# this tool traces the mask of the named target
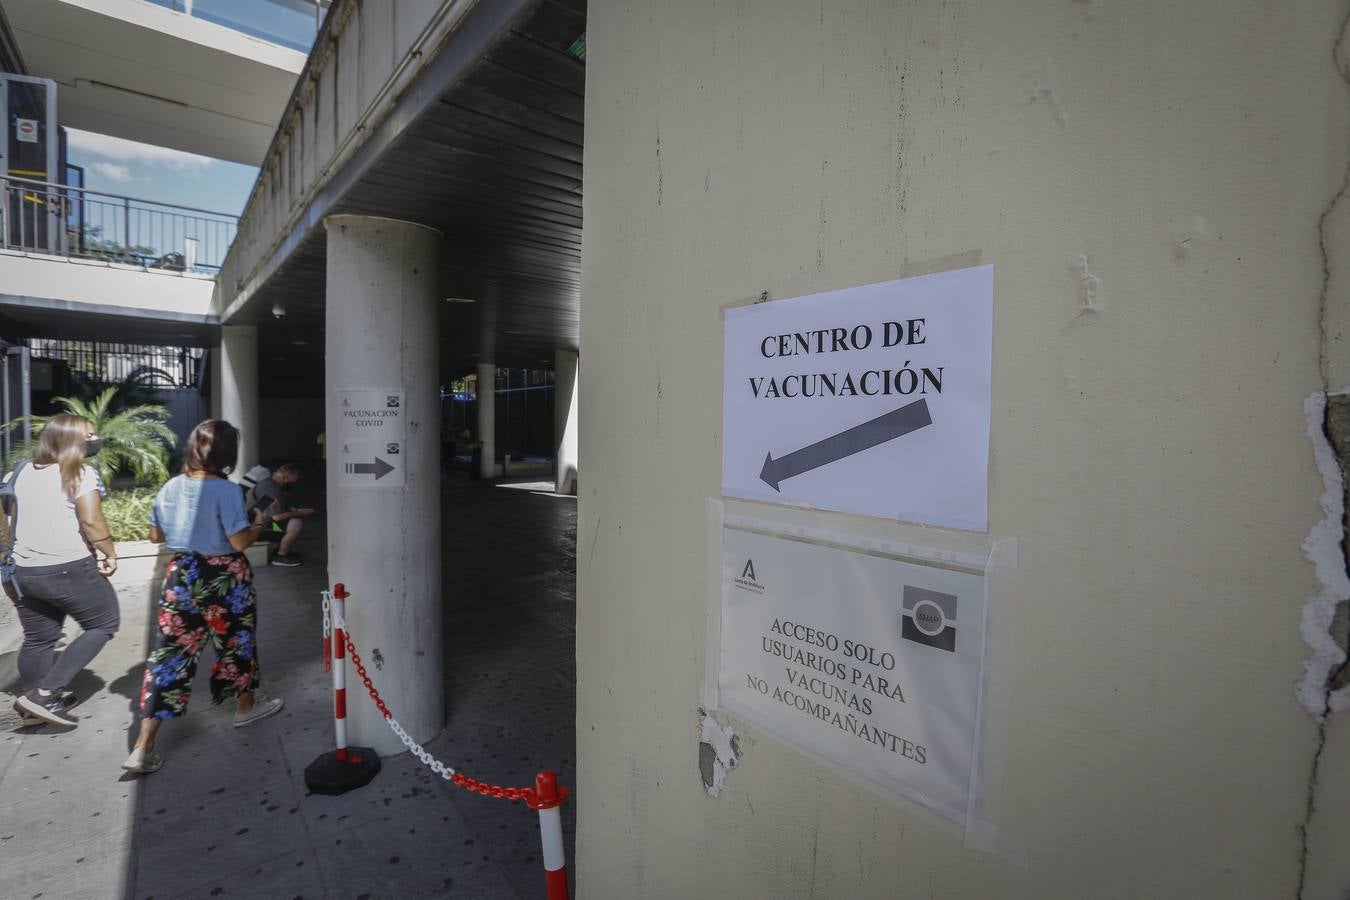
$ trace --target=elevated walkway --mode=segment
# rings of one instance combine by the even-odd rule
[[[214,282],[210,276],[144,268],[113,262],[0,250],[0,323],[6,324],[5,333],[16,338],[33,336],[85,340],[106,340],[153,343],[156,338],[190,344],[208,341],[219,322],[209,309]]]
[[[9,337],[40,337],[202,345],[215,342],[219,323],[211,308],[216,274],[237,229],[236,216],[19,178],[0,178],[0,325]]]

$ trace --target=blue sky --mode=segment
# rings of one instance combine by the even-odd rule
[[[237,215],[241,213],[258,172],[257,168],[170,149],[68,128],[68,162],[85,168],[86,187],[91,190]]]

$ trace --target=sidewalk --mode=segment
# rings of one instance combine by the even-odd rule
[[[266,692],[286,699],[283,713],[243,729],[232,728],[232,703],[212,708],[205,682],[211,651],[204,654],[187,717],[165,724],[157,747],[168,760],[153,776],[130,776],[119,768],[129,749],[144,659],[148,610],[157,587],[154,558],[132,558],[152,545],[130,546],[114,580],[123,606],[122,630],[72,687],[83,699],[80,728],[68,733],[51,727],[21,728],[6,695],[0,713],[0,877],[5,897],[113,898],[244,897],[270,898],[541,897],[543,893],[537,815],[522,804],[474,796],[435,777],[407,753],[389,758],[373,784],[338,798],[306,793],[303,768],[332,745],[330,682],[322,667],[319,593],[326,577],[322,528],[314,528],[301,540],[304,568],[259,567],[259,651]],[[554,768],[563,784],[574,786],[574,500],[454,482],[445,500],[447,729],[427,746],[439,758],[478,779],[524,787],[541,768]],[[14,691],[17,622],[7,602],[0,605],[0,690]],[[568,858],[572,857],[573,806],[563,808]],[[349,703],[368,702],[356,684],[349,683]]]

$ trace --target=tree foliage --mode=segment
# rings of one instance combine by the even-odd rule
[[[103,237],[103,227],[99,225],[85,225],[82,230],[84,255],[100,259],[119,261],[138,261],[148,258],[153,258],[159,254],[155,249],[144,245],[132,245]]]
[[[83,417],[93,423],[95,432],[102,440],[102,451],[89,461],[106,483],[119,474],[130,474],[141,483],[155,483],[167,480],[169,455],[177,438],[167,424],[169,413],[162,405],[142,403],[115,404],[119,392],[117,387],[108,387],[90,401],[75,397],[59,397],[53,402],[66,413]],[[19,462],[33,457],[41,429],[50,417],[33,415],[33,444],[19,444],[5,462],[5,470],[10,471]],[[7,434],[21,434],[24,419],[17,418],[0,427]]]

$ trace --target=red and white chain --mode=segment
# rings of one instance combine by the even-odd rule
[[[367,671],[336,607],[330,611],[325,598],[325,629],[327,634],[329,627],[329,614],[334,620],[331,627],[342,629],[345,637],[345,647],[355,670],[379,711],[394,733],[413,755],[441,778],[465,789],[490,797],[512,800],[523,800],[532,808],[537,808],[536,791],[532,788],[518,788],[493,785],[470,778],[438,760],[418,742],[412,738],[394,717],[380,695]]]
[[[323,637],[324,641],[323,652],[324,669],[327,674],[331,669],[332,651],[333,608],[330,594],[325,589],[322,593],[322,611]]]
[[[386,720],[394,733],[411,752],[415,756],[425,765],[442,778],[453,783],[456,770],[444,764],[433,756],[405,731],[398,721],[390,715]]]

